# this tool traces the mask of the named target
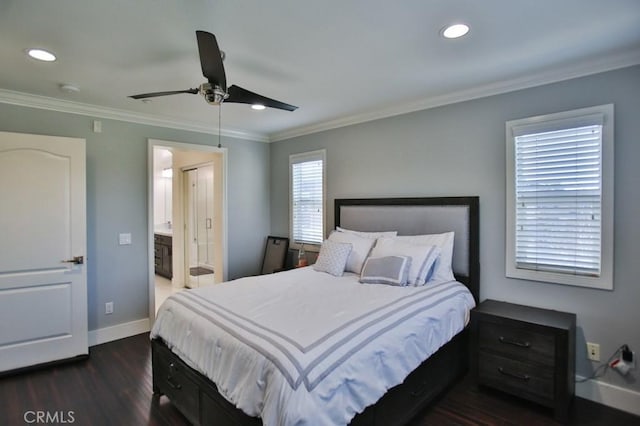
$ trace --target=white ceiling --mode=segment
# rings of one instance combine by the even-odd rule
[[[53,104],[71,111],[82,110],[98,116],[132,117],[132,121],[165,121],[171,125],[217,132],[219,107],[208,105],[201,96],[179,95],[157,98],[147,104],[126,97],[138,93],[193,88],[203,82],[194,31],[205,30],[214,33],[226,55],[225,66],[228,82],[299,107],[295,112],[276,110],[254,111],[241,104],[223,104],[222,129],[228,133],[273,140],[452,102],[640,63],[640,0],[407,0],[313,1],[291,0],[55,0],[0,0],[0,102]],[[446,24],[465,21],[472,31],[460,40],[445,40],[438,34]],[[30,47],[43,47],[56,53],[58,61],[43,64],[27,57],[23,51]],[[58,86],[67,83],[81,88],[77,94],[63,93]]]

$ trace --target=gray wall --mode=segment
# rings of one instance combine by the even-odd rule
[[[627,343],[640,355],[640,308],[640,282],[637,275],[638,245],[640,238],[640,143],[640,66],[624,69],[422,111],[332,130],[273,143],[271,147],[271,232],[277,235],[288,235],[288,158],[289,154],[327,148],[327,218],[328,230],[333,228],[333,199],[344,197],[429,196],[455,196],[476,195],[480,196],[481,299],[489,298],[577,313],[578,324],[577,363],[578,375],[589,376],[596,365],[586,359],[585,340],[601,344],[601,357],[604,362],[620,344]],[[505,121],[602,104],[615,103],[615,269],[614,292],[510,279],[505,276]],[[611,371],[601,380],[640,391],[639,374],[636,369],[631,377],[625,380]]]
[[[102,119],[102,133],[92,133],[92,117],[0,104],[0,130],[16,132],[85,138],[87,142],[87,254],[89,331],[148,317],[148,263],[147,224],[148,220],[147,191],[147,138],[198,144],[217,144],[217,137],[212,135]],[[228,275],[230,279],[259,273],[265,238],[269,233],[269,145],[264,143],[224,137],[221,141],[228,150]],[[129,246],[118,246],[118,233],[131,232],[133,244]],[[104,315],[104,303],[114,301],[114,314]],[[47,215],[43,205],[43,217]]]

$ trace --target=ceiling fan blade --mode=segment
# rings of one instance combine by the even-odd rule
[[[196,88],[192,89],[174,91],[157,92],[141,94],[129,96],[130,98],[137,99],[142,99],[154,97],[164,96],[178,94],[186,93],[191,94],[195,94],[199,93],[199,89]]]
[[[280,109],[290,111],[295,111],[298,107],[275,100],[255,93],[235,85],[229,87],[227,92],[229,96],[224,102],[227,103],[261,104],[267,107]]]
[[[196,31],[199,53],[202,71],[203,74],[212,85],[221,87],[222,91],[226,92],[226,78],[221,53],[218,46],[217,41],[214,35],[205,31]]]

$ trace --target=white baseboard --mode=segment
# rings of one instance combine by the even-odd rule
[[[591,400],[598,403],[605,405],[640,416],[640,392],[638,392],[596,380],[587,380],[589,381],[576,383],[576,396]],[[577,376],[577,380],[584,380],[582,376]]]
[[[88,336],[88,342],[90,347],[139,334],[150,331],[150,322],[148,318],[143,319],[117,325],[98,329],[89,331]]]

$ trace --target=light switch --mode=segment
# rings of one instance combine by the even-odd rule
[[[102,131],[102,125],[101,121],[97,120],[94,120],[93,123],[93,132],[96,133],[101,133]]]
[[[132,238],[130,233],[123,233],[119,234],[119,244],[122,245],[131,245],[132,243]]]

